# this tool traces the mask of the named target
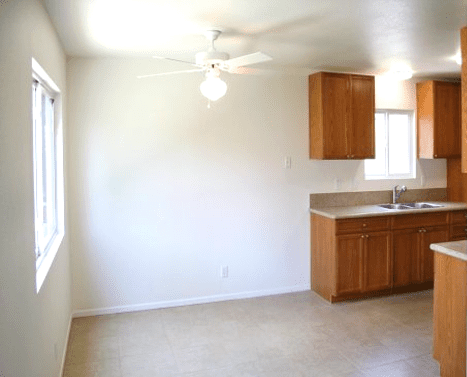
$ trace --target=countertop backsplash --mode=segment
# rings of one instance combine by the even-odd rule
[[[342,207],[347,206],[368,205],[375,204],[392,203],[392,190],[388,190],[384,191],[345,192],[335,193],[328,193],[310,194],[310,208]],[[400,197],[397,202],[402,203],[426,201],[447,201],[447,188],[413,189],[408,188]]]

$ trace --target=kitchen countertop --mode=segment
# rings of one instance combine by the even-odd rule
[[[459,240],[461,241],[456,241],[430,244],[430,248],[435,251],[441,253],[457,258],[462,260],[467,261],[467,240]]]
[[[385,209],[377,206],[379,204],[340,207],[310,208],[311,213],[334,219],[368,217],[390,215],[390,216],[397,215],[403,215],[424,213],[448,211],[464,210],[467,209],[467,203],[449,202],[443,202],[423,201],[426,203],[442,205],[443,207],[419,209]]]

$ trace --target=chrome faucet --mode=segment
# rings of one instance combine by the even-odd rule
[[[399,185],[397,185],[393,187],[393,204],[395,204],[399,198],[401,194],[407,190],[407,188],[404,184],[398,191]]]

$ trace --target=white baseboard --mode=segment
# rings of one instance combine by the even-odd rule
[[[63,376],[65,364],[67,349],[69,338],[71,330],[71,326],[73,317],[73,315],[71,312],[70,314],[68,326],[67,333],[66,337],[63,351],[62,356],[61,362],[60,373],[59,377]]]
[[[275,295],[296,292],[306,291],[311,289],[310,285],[299,285],[274,289],[227,294],[199,297],[187,299],[183,299],[150,303],[102,308],[81,310],[77,310],[73,312],[73,318],[92,316],[123,313],[128,312],[149,310],[191,305],[217,302],[258,297]]]

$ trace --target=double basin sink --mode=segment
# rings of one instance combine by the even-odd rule
[[[419,202],[417,203],[406,203],[386,204],[382,204],[377,206],[379,207],[390,210],[396,210],[423,209],[427,209],[444,207],[443,205],[427,203]]]

